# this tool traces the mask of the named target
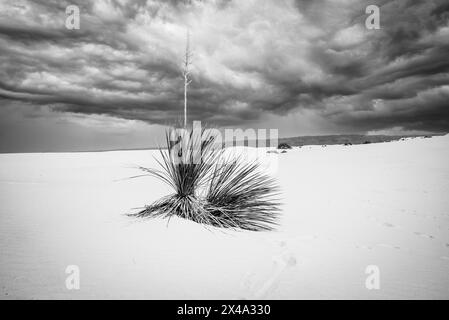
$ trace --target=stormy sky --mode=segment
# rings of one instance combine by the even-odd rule
[[[212,126],[248,128],[278,128],[280,136],[347,133],[390,134],[436,132],[448,132],[449,125],[449,2],[445,0],[422,1],[414,0],[377,1],[351,0],[217,0],[189,1],[123,0],[67,1],[55,0],[13,1],[0,0],[0,152],[83,150],[144,147],[153,145],[163,133],[164,127],[180,120],[183,112],[183,80],[181,76],[182,58],[186,41],[186,29],[190,30],[193,54],[192,81],[189,92],[188,120],[199,120]],[[380,30],[370,30],[365,27],[366,7],[374,4],[380,7]],[[69,4],[80,7],[80,30],[66,29],[66,8]]]

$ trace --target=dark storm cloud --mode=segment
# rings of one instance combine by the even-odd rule
[[[5,101],[23,102],[28,105],[45,106],[55,111],[88,115],[106,115],[118,118],[164,124],[179,119],[184,97],[180,68],[185,40],[186,25],[191,30],[194,53],[193,80],[189,94],[189,118],[218,124],[238,125],[268,114],[284,116],[301,109],[311,111],[335,124],[360,131],[379,130],[397,127],[409,130],[447,131],[449,127],[448,115],[449,75],[449,7],[446,0],[424,1],[325,1],[183,1],[46,1],[41,0],[0,4],[0,97]],[[365,7],[376,3],[381,9],[381,30],[365,29]],[[65,29],[66,6],[77,3],[81,11],[81,30]]]

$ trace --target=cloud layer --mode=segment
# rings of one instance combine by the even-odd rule
[[[404,130],[449,131],[449,6],[446,0],[423,1],[415,0],[375,1],[345,0],[307,0],[287,1],[265,0],[165,1],[145,0],[137,1],[115,0],[83,1],[37,0],[37,1],[0,2],[0,105],[4,107],[18,104],[36,109],[36,117],[55,114],[103,116],[128,120],[140,120],[152,124],[167,124],[179,119],[182,111],[183,87],[180,71],[187,27],[190,31],[194,58],[192,74],[193,81],[189,94],[189,118],[219,125],[243,126],[266,117],[281,119],[301,112],[314,115],[342,131],[361,132],[399,128]],[[381,30],[368,30],[365,26],[365,7],[373,3],[380,7]],[[65,29],[66,7],[71,4],[77,4],[81,11],[81,30]]]

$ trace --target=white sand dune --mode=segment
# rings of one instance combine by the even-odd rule
[[[165,220],[135,220],[122,215],[134,208],[148,204],[170,192],[167,186],[150,177],[128,180],[120,180],[140,173],[132,166],[141,165],[154,167],[153,151],[124,151],[89,153],[0,154],[0,299],[148,298],[153,299],[294,299],[311,298],[340,299],[417,298],[432,299],[449,298],[449,135],[425,139],[419,138],[396,142],[353,146],[305,147],[280,154],[277,175],[282,188],[284,205],[281,224],[277,232],[238,232],[207,229],[200,225],[179,219]],[[81,285],[80,290],[68,290],[65,285],[67,265],[79,265]],[[367,265],[377,265],[380,271],[380,290],[368,290],[365,286]]]

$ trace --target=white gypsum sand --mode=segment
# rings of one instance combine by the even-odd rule
[[[132,208],[144,206],[173,191],[155,178],[122,179],[141,173],[133,166],[157,167],[151,156],[159,151],[123,151],[86,153],[0,154],[0,299],[71,299],[86,298],[219,299],[265,298],[271,299],[330,298],[412,298],[449,298],[449,135],[427,139],[417,138],[394,142],[364,145],[295,148],[284,154],[264,154],[263,162],[272,161],[271,171],[276,172],[282,191],[283,208],[281,224],[276,232],[239,232],[206,228],[202,225],[176,218],[169,221],[156,219],[140,220],[123,216]],[[68,290],[65,285],[67,265],[77,265],[80,269],[80,290]],[[367,290],[365,268],[370,265],[378,266],[380,271],[380,290]],[[273,170],[276,158],[279,162],[277,170]]]

